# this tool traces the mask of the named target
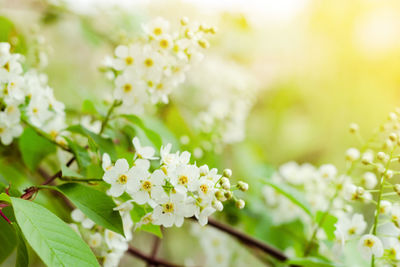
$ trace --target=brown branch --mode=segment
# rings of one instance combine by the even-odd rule
[[[128,250],[128,253],[135,257],[136,257],[143,260],[150,264],[157,266],[174,267],[181,267],[184,265],[179,265],[169,262],[165,260],[154,258],[145,254],[139,250],[131,246],[130,246]]]
[[[159,237],[155,236],[154,237],[154,241],[151,253],[151,259],[155,259],[161,243],[161,239]],[[149,264],[148,262],[147,267],[155,266],[150,263]]]
[[[257,248],[263,251],[276,259],[280,261],[284,261],[289,260],[287,256],[277,249],[258,240],[250,236],[238,231],[235,229],[229,226],[219,222],[209,217],[208,221],[208,225],[212,226],[236,238],[246,245]]]
[[[47,178],[46,181],[45,181],[40,185],[47,185],[51,183],[56,179],[62,176],[62,171],[60,170],[52,176]],[[74,157],[72,157],[66,164],[67,168],[68,167],[74,162],[76,158]],[[43,172],[43,170],[39,171],[42,172]]]

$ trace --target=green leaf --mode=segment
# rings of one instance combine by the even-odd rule
[[[80,174],[72,170],[66,166],[64,165],[62,165],[61,168],[62,172],[62,176],[65,177],[72,177],[79,178],[83,178],[85,177]]]
[[[74,142],[68,139],[67,138],[68,145],[69,147],[72,151],[76,158],[78,164],[80,168],[84,170],[85,168],[91,164],[91,159],[89,154],[87,150]]]
[[[91,100],[87,99],[86,98],[83,102],[82,107],[82,112],[85,113],[94,115],[98,113],[98,112],[94,104]]]
[[[0,42],[7,42],[12,43],[12,51],[18,53],[22,53],[22,54],[26,53],[26,43],[24,38],[17,30],[14,25],[12,21],[5,17],[1,16],[0,17]]]
[[[6,220],[1,217],[0,218],[0,242],[1,246],[0,253],[0,263],[1,263],[12,253],[14,249],[17,244],[17,240],[16,235],[14,229]]]
[[[24,131],[22,135],[20,136],[18,144],[19,144],[19,148],[21,152],[24,163],[28,166],[30,170],[35,170],[43,159],[48,155],[56,152],[56,145],[51,142],[45,138],[39,135],[32,129],[28,127]]]
[[[18,242],[17,243],[17,254],[15,267],[25,267],[29,265],[29,256],[28,251],[26,246],[26,242],[21,231],[21,230],[17,224],[14,224],[14,228],[17,235]]]
[[[4,202],[11,203],[10,197],[5,193],[1,193],[0,196],[0,202]]]
[[[305,211],[305,212],[311,216],[312,216],[312,213],[309,204],[305,199],[303,195],[296,189],[295,188],[285,184],[281,183],[279,184],[274,182],[261,179],[260,181],[273,188],[280,193],[285,196],[295,204]]]
[[[157,236],[160,238],[163,238],[163,236],[160,225],[154,225],[150,223],[148,224],[144,224],[140,226],[138,230],[140,230],[148,232]]]
[[[335,237],[334,232],[336,228],[335,225],[338,220],[336,217],[328,213],[325,217],[321,227],[325,232],[327,236],[328,240],[334,240]],[[319,224],[323,216],[324,212],[320,211],[319,210],[316,214],[316,216],[315,220],[317,224]]]
[[[293,265],[309,267],[331,267],[340,266],[326,260],[314,257],[308,257],[306,258],[293,258],[287,261],[286,263],[289,265]]]
[[[75,125],[68,127],[66,130],[80,134],[87,137],[92,140],[89,141],[89,143],[93,141],[99,147],[100,151],[101,154],[106,153],[110,154],[109,155],[112,160],[116,160],[117,158],[117,154],[115,148],[115,146],[112,140],[108,138],[105,138],[97,134],[92,132],[84,127],[80,125]]]
[[[73,183],[68,183],[56,187],[70,200],[89,218],[97,224],[117,233],[124,235],[122,220],[120,215],[118,211],[113,210],[116,206],[112,198],[104,193],[90,187],[81,184]]]
[[[31,246],[46,265],[51,266],[99,266],[96,258],[86,243],[77,235],[72,228],[52,213],[42,206],[30,201],[12,197],[11,198],[17,222],[30,246]]]
[[[146,126],[140,118],[134,115],[131,115],[125,114],[120,116],[126,119],[130,122],[139,127],[144,133],[148,139],[152,142],[155,147],[159,149],[162,145],[162,140],[160,136],[154,131],[146,127]]]

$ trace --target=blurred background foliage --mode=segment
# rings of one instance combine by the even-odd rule
[[[245,141],[225,146],[220,153],[206,153],[198,162],[218,167],[227,166],[232,168],[236,178],[249,182],[250,190],[246,197],[248,208],[239,213],[233,208],[226,207],[226,219],[232,223],[237,223],[250,234],[269,242],[282,249],[299,246],[304,242],[304,235],[294,239],[292,233],[302,233],[302,226],[299,222],[277,227],[273,225],[263,202],[257,179],[269,176],[275,167],[290,160],[320,164],[329,162],[344,168],[344,152],[348,147],[357,145],[356,140],[348,134],[348,124],[356,121],[360,126],[362,135],[368,137],[372,132],[398,104],[400,93],[400,2],[394,0],[378,1],[371,0],[331,1],[303,0],[268,1],[222,1],[218,4],[211,1],[139,1],[135,4],[123,1],[129,8],[120,7],[104,8],[106,1],[66,1],[66,5],[56,6],[47,1],[21,0],[0,0],[0,40],[12,42],[16,51],[25,54],[28,60],[35,56],[26,52],[32,40],[32,25],[39,25],[39,33],[44,36],[49,49],[49,64],[44,70],[57,98],[65,103],[70,115],[81,108],[83,99],[89,99],[100,104],[105,92],[111,92],[112,86],[98,69],[105,55],[111,54],[115,44],[127,37],[140,35],[140,23],[158,15],[174,21],[184,16],[218,26],[219,32],[211,41],[210,53],[236,63],[245,68],[256,78],[257,88],[254,105],[247,120]],[[181,135],[190,135],[191,143],[184,149],[193,150],[202,139],[193,132],[179,104],[172,99],[171,103],[152,110],[144,120],[149,127],[177,146]],[[174,250],[164,245],[161,254],[167,254],[178,260],[183,260],[185,247],[177,241],[186,237],[175,228],[166,233],[166,242],[172,242]],[[4,177],[7,168],[18,168],[1,161],[1,172]],[[24,188],[18,181],[19,173],[14,176],[17,187]],[[137,240],[146,239],[139,235]]]

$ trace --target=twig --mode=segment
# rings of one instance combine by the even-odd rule
[[[209,217],[208,221],[208,225],[209,225],[222,231],[236,238],[246,245],[258,248],[266,253],[280,261],[284,261],[289,260],[287,256],[277,249],[262,242],[235,229],[227,225],[221,223]]]
[[[130,246],[128,250],[128,253],[135,257],[136,257],[143,260],[150,264],[157,266],[174,267],[181,267],[184,265],[179,265],[169,262],[165,260],[154,258],[145,254],[139,250],[131,246]]]
[[[151,253],[151,259],[155,259],[161,243],[161,239],[159,237],[155,236],[154,237],[154,241]],[[148,267],[155,266],[149,263],[147,265]]]

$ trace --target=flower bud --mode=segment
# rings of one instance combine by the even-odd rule
[[[387,179],[391,179],[392,178],[394,174],[392,170],[388,170],[385,175],[386,180]]]
[[[218,211],[222,211],[223,209],[223,205],[221,201],[216,200],[215,199],[212,203],[213,208],[217,210]]]
[[[225,177],[222,177],[219,183],[220,183],[221,186],[223,183],[229,182],[229,179]]]
[[[360,153],[358,149],[354,148],[349,148],[346,152],[346,160],[350,161],[352,162],[356,160],[360,157]]]
[[[400,184],[395,184],[393,188],[394,191],[399,195],[400,195]]]
[[[230,178],[232,175],[232,170],[230,169],[224,169],[223,174],[224,177]]]
[[[222,188],[226,190],[230,190],[231,185],[230,184],[229,180],[223,183],[222,184]]]
[[[215,194],[216,199],[220,201],[225,201],[226,199],[224,195],[224,192],[222,190],[218,190]]]
[[[182,26],[186,26],[189,22],[189,19],[186,17],[182,17],[180,21],[180,22]]]
[[[239,209],[243,209],[245,207],[245,203],[244,200],[240,199],[235,202],[235,206]]]
[[[378,152],[377,155],[377,159],[381,161],[384,161],[386,158],[386,154],[383,152]]]
[[[366,165],[371,164],[373,161],[374,155],[372,151],[368,151],[364,153],[363,153],[362,157],[361,162]]]
[[[233,193],[230,191],[225,191],[224,195],[227,200],[231,199],[233,197]]]
[[[391,112],[388,117],[389,121],[392,121],[393,122],[397,120],[398,118],[399,117],[395,114],[397,113]]]
[[[359,131],[359,127],[358,124],[354,123],[351,123],[349,129],[350,133],[354,134],[355,133]]]
[[[395,142],[397,139],[397,135],[395,133],[391,133],[389,136],[389,139],[393,142]]]
[[[248,184],[242,181],[239,181],[238,184],[239,191],[240,190],[244,192],[247,191],[249,186],[248,185]]]

